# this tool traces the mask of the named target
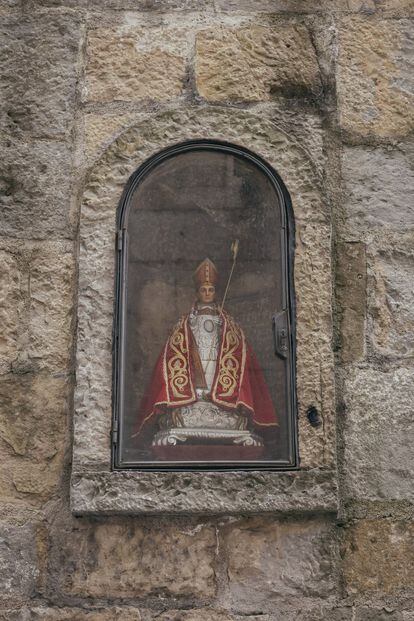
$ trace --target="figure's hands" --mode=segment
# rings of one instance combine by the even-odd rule
[[[211,401],[211,393],[208,391],[204,389],[196,389],[196,394],[199,401]]]

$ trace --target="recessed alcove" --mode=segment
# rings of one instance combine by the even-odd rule
[[[71,495],[73,511],[78,514],[174,513],[291,512],[336,511],[335,437],[332,340],[330,221],[322,181],[301,145],[270,122],[242,110],[214,108],[166,111],[125,131],[93,166],[86,184],[81,210],[77,363],[77,382],[75,398],[74,452]],[[228,230],[233,229],[231,210],[238,210],[236,232],[242,240],[241,262],[228,303],[254,345],[267,375],[271,370],[270,359],[276,366],[269,308],[292,311],[293,289],[296,297],[296,361],[291,357],[290,377],[297,377],[297,403],[289,411],[290,453],[280,469],[298,468],[292,472],[264,471],[252,468],[237,472],[215,471],[207,466],[202,472],[173,471],[167,466],[160,472],[145,471],[134,462],[134,470],[113,470],[113,412],[119,397],[119,384],[112,382],[119,355],[116,345],[117,329],[116,312],[122,290],[119,286],[120,264],[117,259],[125,241],[119,242],[119,230],[124,229],[119,204],[127,205],[126,197],[140,171],[159,154],[182,144],[202,144],[235,145],[240,150],[236,165],[243,174],[233,176],[249,186],[249,170],[241,154],[254,154],[258,162],[265,162],[283,181],[272,200],[287,200],[280,188],[287,187],[296,224],[296,243],[279,235],[287,226],[288,211],[243,212],[239,204],[226,201],[226,209],[210,214],[204,194],[220,190],[220,178],[206,167],[206,179],[217,180],[205,183],[198,197],[196,180],[180,202],[175,204],[174,220],[168,225],[168,211],[151,228],[162,236],[143,237],[135,249],[131,247],[131,265],[141,265],[128,279],[137,301],[145,309],[129,343],[137,343],[136,361],[131,364],[132,373],[142,373],[141,387],[156,356],[147,339],[161,347],[171,315],[179,315],[192,302],[191,274],[203,236],[199,231],[207,230],[211,239],[211,252],[222,272],[229,272]],[[150,207],[138,211],[127,232],[129,239],[140,234],[168,201],[164,195],[171,184],[162,184],[172,160],[165,158],[165,169],[160,168],[161,204],[149,187],[136,197]],[[286,257],[285,279],[272,280],[276,257]],[[310,425],[306,412],[310,406],[316,407],[324,423],[318,427]],[[173,256],[175,275],[167,270],[165,255],[160,253],[163,238],[170,246],[167,256]],[[200,225],[189,229],[188,219],[180,220],[186,209],[198,214]],[[150,288],[162,271],[161,299]],[[251,184],[246,191],[262,192],[270,181],[263,176],[263,186]],[[185,240],[189,262],[183,260],[180,237]],[[240,293],[248,287],[252,288],[248,302]],[[163,296],[172,297],[172,308],[166,308]],[[167,237],[161,227],[170,226],[173,234]],[[150,315],[156,329],[144,323]],[[256,201],[266,211],[266,199]],[[180,157],[196,157],[188,151]],[[295,454],[297,432],[299,455]],[[291,382],[289,389],[293,396],[295,387]],[[257,237],[262,237],[263,243],[257,246]],[[180,175],[175,175],[179,190]],[[216,222],[216,237],[211,235]]]

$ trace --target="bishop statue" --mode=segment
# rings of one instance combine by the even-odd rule
[[[256,357],[242,329],[230,315],[216,301],[217,268],[208,257],[197,268],[194,274],[196,299],[189,313],[179,319],[168,338],[156,363],[150,382],[140,406],[135,435],[140,437],[151,429],[151,447],[166,447],[196,445],[229,445],[243,447],[263,447],[264,431],[277,426],[277,418],[265,379]]]

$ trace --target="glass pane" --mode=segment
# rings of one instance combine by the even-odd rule
[[[165,467],[169,464],[222,464],[237,468],[250,462],[292,462],[291,387],[290,376],[291,351],[285,361],[275,355],[272,322],[273,315],[285,308],[286,263],[282,211],[277,193],[270,177],[254,163],[242,156],[218,150],[193,150],[168,157],[155,165],[138,185],[130,201],[127,222],[126,301],[122,365],[124,376],[120,407],[121,441],[118,465],[153,464]],[[236,239],[238,250],[223,309],[223,300],[233,264]]]

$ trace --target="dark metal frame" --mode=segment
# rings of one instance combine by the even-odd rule
[[[182,471],[277,470],[282,471],[299,469],[296,387],[296,343],[295,320],[296,312],[293,275],[295,242],[295,228],[293,211],[289,194],[279,175],[264,159],[245,148],[221,141],[204,139],[189,141],[166,148],[150,158],[131,176],[124,190],[117,212],[115,304],[114,313],[113,342],[113,375],[112,469],[117,470]],[[205,150],[229,153],[250,161],[266,174],[270,180],[278,196],[281,208],[281,240],[283,273],[284,277],[282,292],[284,310],[273,317],[273,327],[275,354],[286,359],[286,348],[290,350],[290,360],[287,391],[288,403],[288,434],[290,461],[277,460],[264,462],[257,461],[233,463],[223,462],[152,462],[120,463],[120,448],[122,441],[122,429],[124,378],[125,328],[126,298],[126,279],[128,260],[128,238],[127,227],[131,198],[140,182],[161,162],[184,152]]]

